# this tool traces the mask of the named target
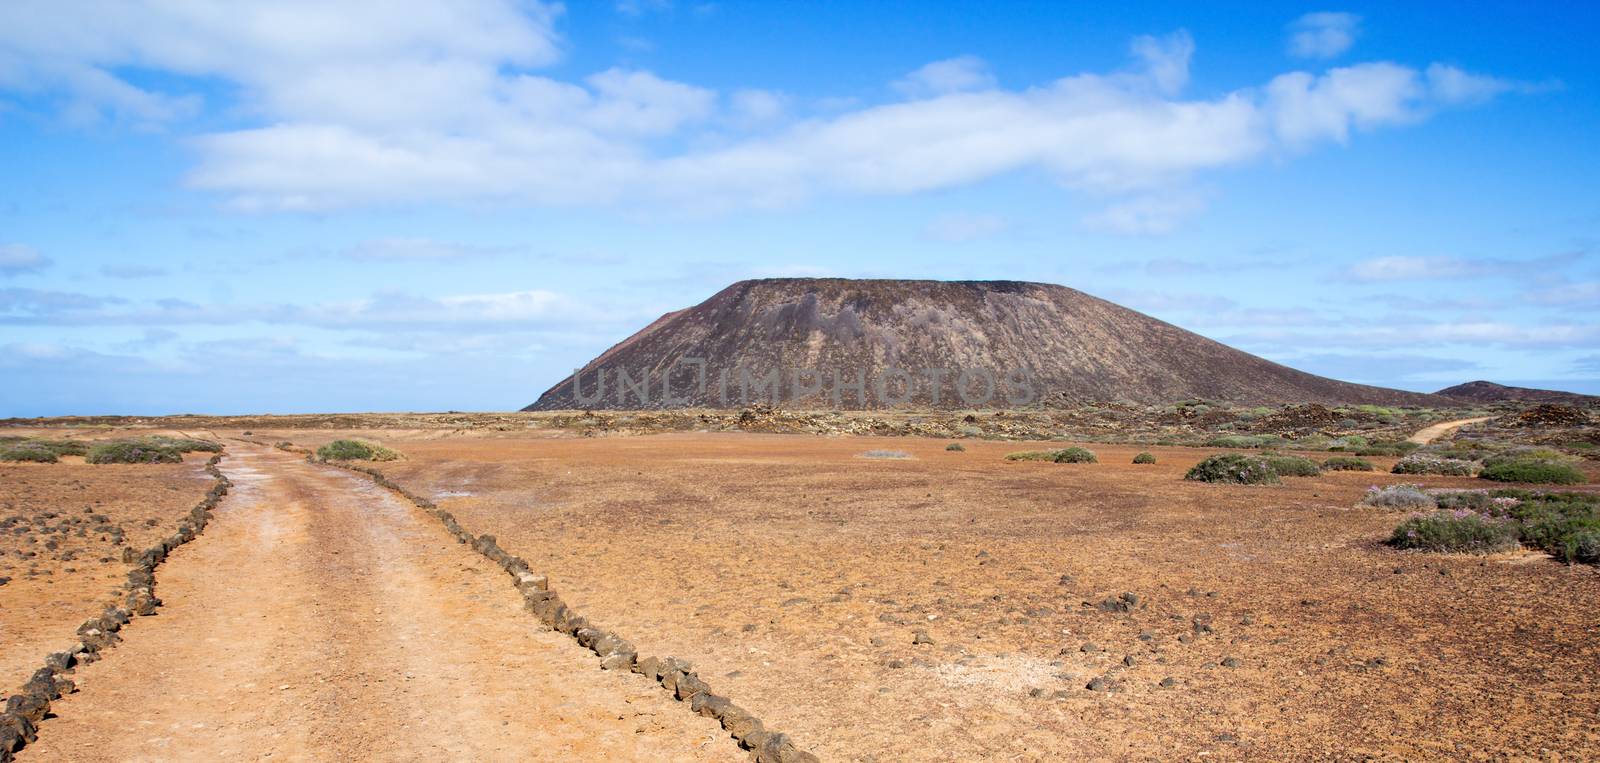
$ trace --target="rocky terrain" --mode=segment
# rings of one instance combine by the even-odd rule
[[[555,385],[525,410],[736,408],[762,402],[798,409],[838,409],[1015,407],[1113,401],[1140,405],[1198,398],[1253,405],[1301,403],[1443,406],[1451,401],[1436,396],[1347,383],[1304,373],[1234,349],[1175,326],[1073,289],[1049,284],[1003,281],[952,282],[899,280],[765,279],[737,282],[697,306],[667,314],[588,363],[579,374]]]
[[[69,647],[77,641],[74,629],[115,595],[134,562],[131,557],[170,533],[211,486],[211,478],[203,471],[203,458],[192,458],[182,464],[128,465],[44,464],[0,463],[0,695],[19,689],[48,653]]]
[[[102,440],[161,431],[227,444],[218,464],[4,463],[0,659],[15,695],[0,718],[0,752],[22,740],[18,760],[378,758],[403,747],[423,758],[818,761],[1032,759],[1369,759],[1373,760],[1586,759],[1600,753],[1595,686],[1600,567],[1558,562],[1547,544],[1477,555],[1401,551],[1383,542],[1411,513],[1366,503],[1374,484],[1483,492],[1478,477],[1386,473],[1404,453],[1555,445],[1587,483],[1560,489],[1593,492],[1600,465],[1571,458],[1595,438],[1593,410],[1557,404],[1441,409],[1309,404],[1248,408],[1192,401],[1166,406],[1104,405],[1022,411],[814,412],[761,408],[685,411],[64,420],[17,434]],[[1365,459],[1371,471],[1317,471],[1262,487],[1185,480],[1195,463],[1219,451]],[[354,436],[396,452],[396,460],[327,464],[307,458],[322,446]],[[1091,454],[1084,464],[1008,459],[1007,455],[1073,446]]]
[[[1338,750],[1347,758],[1433,760],[1600,752],[1600,738],[1584,718],[1600,709],[1600,696],[1585,678],[1600,664],[1590,633],[1600,624],[1587,602],[1600,593],[1600,574],[1525,551],[1484,557],[1405,554],[1378,543],[1404,513],[1358,505],[1370,484],[1396,480],[1388,475],[1332,472],[1271,487],[1231,487],[1184,482],[1182,473],[1209,450],[1152,446],[1156,465],[1132,465],[1134,448],[1091,444],[1099,464],[1009,463],[1004,454],[1044,443],[967,442],[965,451],[947,451],[943,440],[912,438],[814,438],[732,433],[581,439],[478,432],[388,439],[407,459],[379,465],[380,471],[544,573],[569,605],[622,634],[641,652],[674,654],[692,663],[704,679],[826,760],[1121,759],[1304,759]],[[1472,478],[1406,477],[1429,486],[1477,487]],[[317,446],[338,432],[284,432],[298,443]],[[1450,707],[1451,724],[1434,722],[1440,706]],[[876,450],[902,457],[864,458]]]

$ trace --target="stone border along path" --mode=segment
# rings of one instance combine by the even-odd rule
[[[126,592],[121,603],[108,604],[102,614],[83,623],[77,630],[80,642],[68,650],[52,653],[46,657],[44,666],[34,673],[18,695],[9,696],[0,715],[0,763],[12,763],[14,753],[37,739],[38,725],[49,711],[51,702],[77,689],[74,682],[67,676],[75,666],[99,660],[101,652],[120,641],[117,632],[132,622],[132,617],[153,615],[162,602],[154,594],[154,572],[172,550],[198,537],[212,518],[212,511],[233,484],[217,467],[224,455],[219,452],[208,460],[204,470],[214,478],[213,486],[172,535],[135,557],[131,548],[124,548],[123,561],[134,565],[121,589]]]
[[[715,718],[743,748],[751,750],[756,763],[819,763],[817,756],[799,749],[785,733],[767,729],[762,721],[727,698],[713,693],[709,685],[695,673],[690,662],[673,657],[640,657],[632,644],[614,633],[593,626],[588,620],[567,607],[549,586],[547,577],[533,573],[524,560],[501,549],[493,535],[474,535],[462,527],[451,513],[392,481],[378,469],[318,460],[304,448],[277,446],[282,450],[305,454],[308,462],[345,469],[367,475],[378,485],[396,493],[440,521],[456,539],[497,564],[510,575],[524,599],[524,607],[555,631],[569,636],[601,658],[600,667],[606,670],[630,670],[658,682],[662,688],[697,714]]]

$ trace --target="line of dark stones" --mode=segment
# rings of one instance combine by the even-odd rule
[[[43,667],[34,672],[20,693],[7,698],[0,716],[0,763],[11,763],[16,752],[37,739],[38,725],[49,712],[51,702],[76,690],[76,685],[68,676],[76,666],[90,663],[102,658],[102,652],[120,641],[119,631],[131,623],[133,617],[154,615],[161,602],[155,595],[155,571],[166,559],[172,550],[198,537],[212,518],[211,512],[227,493],[232,484],[217,466],[223,456],[219,453],[208,460],[205,469],[214,479],[213,487],[179,525],[175,533],[139,554],[128,548],[123,549],[123,562],[134,565],[121,589],[121,599],[108,604],[101,615],[83,622],[76,631],[80,642],[69,649],[47,655]]]
[[[524,608],[553,630],[571,637],[599,657],[602,670],[626,670],[646,676],[699,715],[715,718],[743,748],[752,751],[752,759],[758,763],[817,763],[816,755],[799,749],[787,734],[767,728],[759,719],[724,696],[716,694],[687,661],[674,657],[640,657],[633,644],[613,632],[597,627],[566,605],[550,587],[546,576],[533,573],[524,560],[501,549],[493,535],[475,535],[463,528],[451,513],[389,479],[378,469],[334,462],[321,462],[308,455],[307,461],[324,463],[367,475],[380,486],[397,493],[437,519],[459,541],[499,565],[510,576],[524,599]]]

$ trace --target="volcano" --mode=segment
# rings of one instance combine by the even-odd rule
[[[1252,355],[1119,305],[1064,286],[1026,282],[780,278],[738,281],[697,305],[662,316],[549,389],[525,410],[700,408],[737,408],[761,402],[799,409],[937,409],[996,408],[1112,402],[1156,404],[1195,399],[1253,405],[1300,403],[1450,406],[1453,401],[1438,396],[1344,382],[1307,373]]]

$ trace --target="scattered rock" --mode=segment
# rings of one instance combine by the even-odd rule
[[[912,643],[915,645],[931,645],[935,643],[926,630],[919,629],[914,632]]]

